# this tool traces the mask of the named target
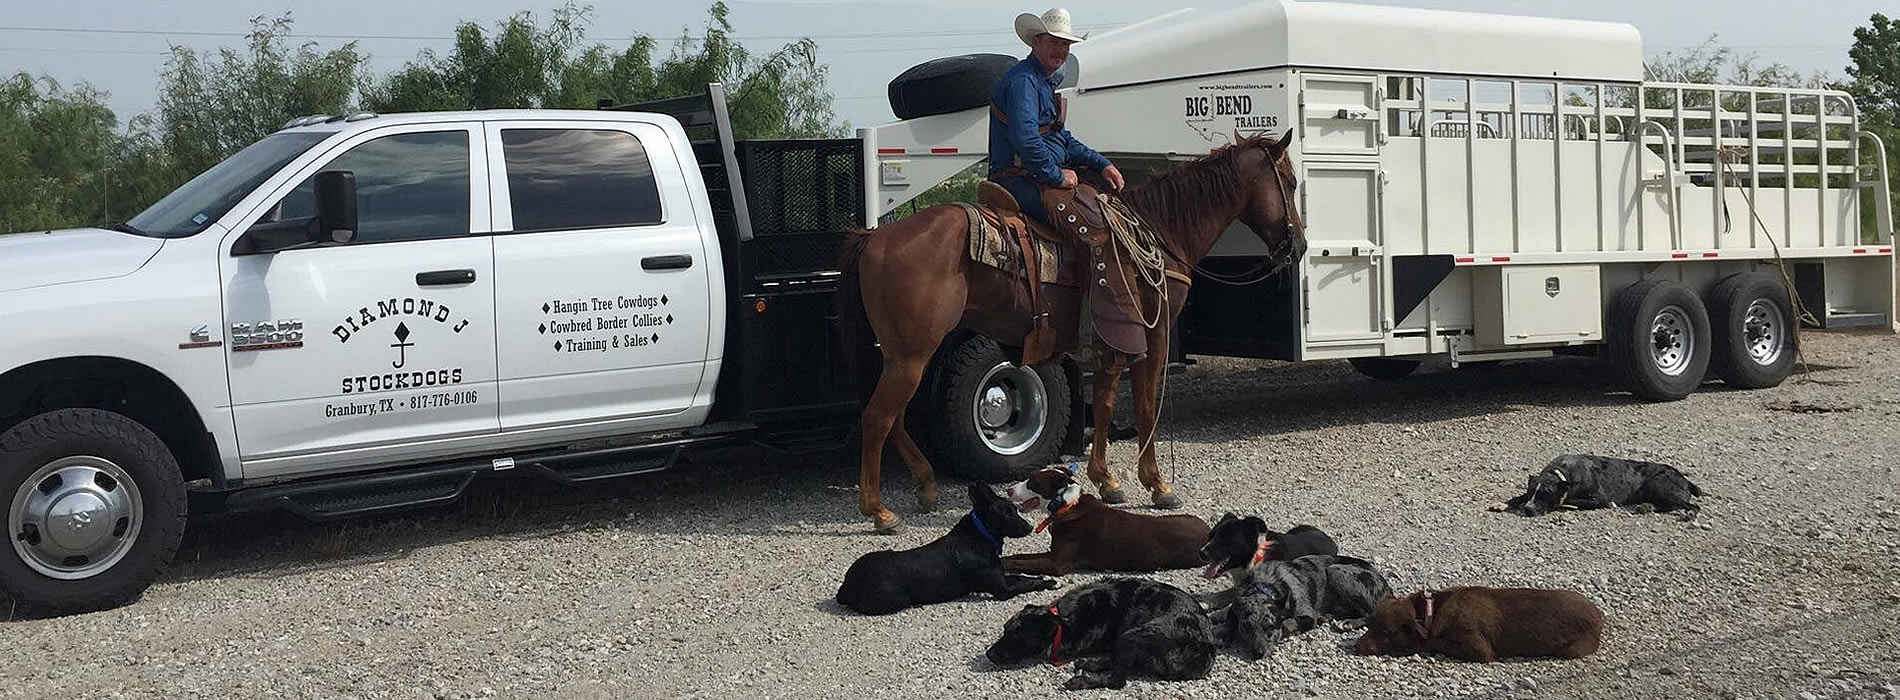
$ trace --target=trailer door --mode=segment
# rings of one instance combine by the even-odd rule
[[[1381,206],[1382,178],[1379,161],[1383,112],[1375,76],[1305,74],[1301,75],[1299,148],[1302,158],[1301,211],[1306,219],[1309,250],[1303,271],[1307,344],[1312,345],[1357,344],[1382,340],[1387,326]]]

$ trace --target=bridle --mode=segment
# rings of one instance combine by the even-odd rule
[[[1279,161],[1268,147],[1262,144],[1255,144],[1255,147],[1266,151],[1268,156],[1265,169],[1274,182],[1274,188],[1280,196],[1282,206],[1284,226],[1279,243],[1269,250],[1268,261],[1243,274],[1230,276],[1208,271],[1197,262],[1192,267],[1197,275],[1214,282],[1231,286],[1251,286],[1272,277],[1294,263],[1294,242],[1296,234],[1294,220],[1293,198],[1286,179],[1279,171]]]

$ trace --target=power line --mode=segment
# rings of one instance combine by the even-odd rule
[[[81,48],[55,47],[0,47],[0,52],[39,52],[109,54],[136,55],[169,56],[170,52]]]
[[[736,40],[785,41],[808,39],[840,40],[972,36],[1000,33],[998,29],[976,30],[935,30],[929,31],[829,34],[777,35],[730,35]],[[0,31],[89,34],[115,34],[161,36],[250,37],[252,32],[196,30],[125,29],[86,27],[14,26],[0,26]],[[303,39],[445,41],[456,39],[451,35],[363,34],[354,35],[309,33],[293,33],[286,36]],[[681,41],[679,37],[649,37],[642,35],[597,38],[600,41],[631,41],[642,38],[650,38],[656,41]],[[1123,25],[1112,24],[1081,27],[1088,30],[1115,28]]]

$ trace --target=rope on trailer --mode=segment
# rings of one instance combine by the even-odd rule
[[[1750,207],[1751,217],[1770,243],[1775,255],[1775,264],[1784,284],[1785,289],[1796,311],[1796,318],[1792,330],[1795,335],[1795,359],[1802,371],[1802,381],[1826,385],[1842,385],[1846,383],[1814,379],[1810,365],[1805,358],[1804,349],[1805,343],[1802,338],[1803,321],[1818,326],[1822,325],[1805,305],[1795,288],[1786,263],[1775,237],[1762,220],[1749,189],[1739,188]],[[1743,148],[1738,146],[1717,147],[1716,159],[1721,162],[1725,172],[1735,181],[1741,180],[1730,165],[1734,162],[1739,162],[1745,155]]]

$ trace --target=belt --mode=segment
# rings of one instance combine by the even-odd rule
[[[1031,175],[1030,171],[1022,167],[1010,167],[990,172],[988,178],[993,181],[1017,177],[1026,177]]]

